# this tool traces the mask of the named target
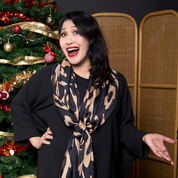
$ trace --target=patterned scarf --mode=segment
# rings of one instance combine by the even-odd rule
[[[94,81],[90,75],[89,79],[88,88],[84,97],[83,102],[80,103],[80,96],[76,82],[76,78],[72,68],[69,62],[65,59],[60,63],[56,64],[53,69],[51,79],[52,81],[54,102],[58,110],[61,117],[64,121],[67,126],[74,126],[75,130],[68,143],[66,151],[62,165],[61,170],[59,177],[62,178],[94,178],[94,155],[93,151],[91,133],[96,129],[106,122],[116,105],[116,100],[118,91],[118,87],[119,83],[116,77],[117,73],[113,70],[111,74],[114,80],[110,81],[107,81],[101,84],[94,84]]]

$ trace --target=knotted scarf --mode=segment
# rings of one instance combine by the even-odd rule
[[[63,61],[55,65],[52,71],[51,81],[52,80],[54,102],[58,110],[61,117],[64,121],[67,126],[74,126],[75,130],[72,135],[68,143],[61,169],[59,177],[62,178],[94,178],[94,155],[93,151],[91,133],[96,129],[106,122],[116,105],[117,96],[119,84],[116,75],[117,75],[115,71],[111,73],[113,80],[109,81],[109,80],[101,84],[97,83],[93,80],[92,76],[90,76],[86,93],[82,102],[80,102],[80,96],[77,85],[76,80],[75,74],[69,62],[65,58]]]

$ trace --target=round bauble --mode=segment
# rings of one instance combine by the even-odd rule
[[[18,25],[16,25],[16,27],[15,25],[13,29],[15,33],[21,33],[22,30],[20,26]]]
[[[13,45],[10,43],[8,42],[4,44],[3,49],[7,52],[11,52],[13,49]]]
[[[47,17],[47,21],[46,19],[47,24],[52,25],[55,23],[55,19],[50,15],[51,16]]]
[[[9,93],[8,92],[3,90],[4,91],[0,91],[0,100],[7,100],[9,97]]]
[[[54,54],[53,56],[50,52],[48,53],[44,56],[44,58],[45,62],[49,63],[53,62],[53,61],[55,58]]]

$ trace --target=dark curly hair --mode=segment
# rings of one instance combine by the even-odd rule
[[[98,24],[94,17],[82,11],[75,11],[67,13],[66,12],[65,16],[60,23],[59,30],[60,34],[61,30],[63,24],[65,20],[70,19],[74,23],[77,28],[80,35],[85,37],[89,39],[90,40],[89,49],[89,57],[91,61],[92,69],[91,67],[90,72],[95,80],[100,83],[112,79],[111,74],[111,70],[109,64],[108,55],[108,51],[106,43],[102,33]]]

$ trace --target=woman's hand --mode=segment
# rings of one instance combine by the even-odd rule
[[[171,144],[175,144],[176,142],[173,140],[165,136],[158,134],[147,134],[143,136],[142,140],[148,145],[155,155],[157,155],[157,156],[162,158],[166,160],[172,165],[174,165],[174,163],[169,154],[167,150],[165,144],[164,146],[164,142],[167,142]]]
[[[33,137],[29,139],[29,140],[33,146],[37,149],[41,148],[43,144],[45,144],[49,145],[50,143],[50,142],[46,140],[48,139],[53,139],[52,132],[49,127],[48,127],[46,132],[41,136],[43,137]]]

